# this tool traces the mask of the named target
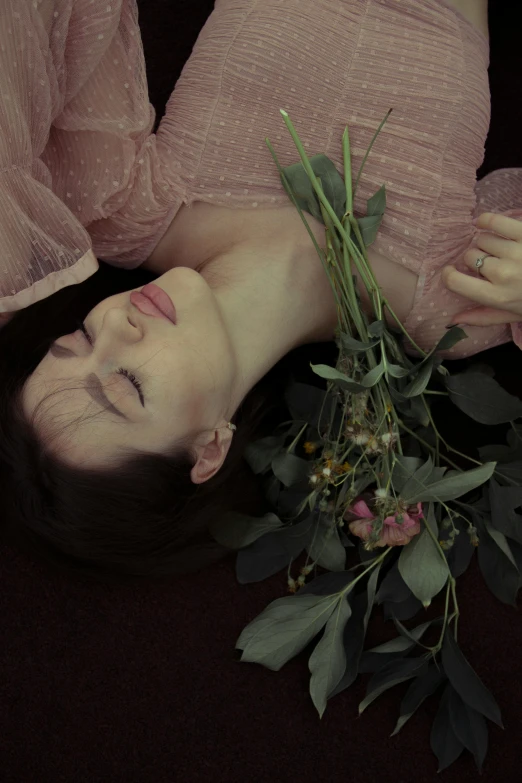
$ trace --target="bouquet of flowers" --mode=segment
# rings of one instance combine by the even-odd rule
[[[352,187],[349,128],[343,134],[344,179],[329,158],[320,154],[309,159],[286,111],[280,110],[301,160],[283,170],[268,139],[267,143],[288,194],[305,223],[335,294],[338,310],[337,365],[310,365],[315,374],[326,381],[326,390],[297,382],[287,390],[286,403],[293,418],[279,426],[275,434],[248,445],[246,459],[256,474],[261,474],[274,511],[256,519],[233,513],[216,523],[211,532],[221,544],[238,550],[237,575],[240,583],[257,582],[287,567],[288,594],[275,600],[243,630],[235,646],[243,651],[241,661],[257,662],[276,672],[320,634],[309,660],[311,699],[322,717],[328,700],[350,686],[360,673],[372,673],[359,715],[388,688],[410,680],[392,736],[400,730],[426,698],[438,692],[441,702],[431,730],[431,745],[442,771],[468,748],[480,772],[488,748],[487,718],[503,728],[499,706],[457,645],[459,611],[455,581],[467,569],[475,550],[485,582],[498,599],[515,607],[522,572],[522,517],[515,511],[522,502],[522,424],[522,404],[479,367],[452,376],[438,355],[468,335],[459,327],[450,328],[430,353],[425,353],[411,339],[376,283],[365,249],[374,241],[387,204],[384,185],[367,202],[367,215],[358,219],[353,214],[354,195],[372,145],[390,113],[390,109],[375,133]],[[482,424],[511,423],[508,444],[480,449],[481,463],[453,448],[441,437],[431,413],[430,395],[445,395],[463,412]],[[374,605],[383,605],[385,617],[393,621],[398,637],[367,651],[363,649],[369,619]],[[403,623],[428,607],[439,592],[444,599],[444,614],[408,629]],[[357,268],[373,305],[373,319],[363,312],[352,264]],[[326,250],[319,247],[305,217],[306,211],[325,224]],[[305,551],[308,559],[295,579],[291,574],[292,562]],[[410,341],[419,359],[407,355],[400,340]],[[464,471],[448,454],[474,463]],[[384,317],[386,309],[397,326],[391,331]],[[350,547],[358,562],[347,568]]]

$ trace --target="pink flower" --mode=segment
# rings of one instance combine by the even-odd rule
[[[408,544],[412,537],[420,532],[421,527],[419,520],[423,515],[421,502],[416,504],[417,511],[412,513],[404,513],[402,524],[396,521],[396,515],[386,517],[380,538],[376,543],[378,547],[403,545]],[[349,523],[349,530],[364,541],[368,540],[373,529],[372,522],[375,518],[364,500],[360,500],[346,511],[359,517],[359,518]]]

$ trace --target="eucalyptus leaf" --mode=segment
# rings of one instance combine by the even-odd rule
[[[450,575],[446,561],[440,554],[428,530],[424,530],[420,535],[413,537],[409,543],[403,547],[399,559],[399,570],[404,580],[416,598],[422,602],[424,609],[428,607],[433,599],[445,585]]]
[[[435,353],[451,349],[455,345],[463,339],[467,338],[468,336],[462,328],[458,326],[454,326],[448,330],[438,342],[432,352]]]
[[[464,656],[453,636],[452,632],[448,630],[445,634],[441,654],[444,670],[451,684],[465,703],[495,723],[503,729],[500,710],[493,696],[485,686]]]
[[[310,695],[321,719],[326,708],[328,697],[339,683],[345,671],[346,665],[346,656],[343,643],[343,635],[346,624],[351,614],[351,608],[346,595],[342,595],[338,601],[337,605],[329,618],[322,637],[316,646],[309,660],[309,669],[311,673],[310,686]]]
[[[496,463],[486,463],[480,466],[456,475],[452,475],[447,478],[444,477],[431,483],[425,488],[404,497],[404,500],[409,504],[414,504],[418,502],[435,501],[445,501],[457,498],[483,484],[490,478],[493,473]]]
[[[433,362],[428,361],[423,363],[420,370],[412,380],[401,392],[401,394],[408,398],[417,396],[424,392],[430,380],[433,370]]]
[[[445,676],[443,672],[434,665],[430,665],[424,673],[416,677],[409,686],[401,702],[400,709],[400,714],[393,732],[390,737],[398,733],[404,725],[428,696],[432,695],[445,680]]]
[[[449,682],[444,689],[440,702],[438,710],[433,723],[430,738],[431,747],[437,758],[439,763],[438,773],[442,771],[452,764],[461,754],[465,747],[455,734],[451,723],[449,709],[449,699],[452,688]]]
[[[360,384],[334,368],[328,365],[317,365],[309,364],[314,373],[315,373],[321,377],[335,382],[341,387],[353,392],[359,392],[366,391],[366,387]]]
[[[287,487],[297,483],[308,477],[311,472],[311,461],[300,458],[293,454],[283,451],[275,456],[271,464],[274,475]]]
[[[313,533],[313,518],[309,517],[296,524],[285,526],[280,529],[266,534],[238,552],[236,563],[236,576],[239,584],[247,584],[263,580],[287,567],[289,563],[297,558],[308,543]]]
[[[383,215],[369,215],[356,220],[360,231],[363,242],[366,248],[374,242],[383,218]]]
[[[358,353],[359,352],[365,351],[379,344],[380,340],[378,339],[368,342],[364,342],[345,334],[341,334],[340,339],[343,346],[348,352]]]
[[[392,486],[398,494],[402,494],[403,489],[410,478],[417,470],[421,464],[421,460],[417,457],[405,456],[400,454],[396,454],[392,475]]]
[[[517,596],[520,585],[520,577],[518,569],[508,558],[483,526],[479,538],[479,545],[477,549],[478,564],[485,581],[489,589],[496,598],[502,602],[517,608]]]
[[[385,665],[375,673],[368,683],[365,697],[358,707],[359,715],[380,695],[386,690],[419,674],[428,667],[424,658],[401,658]]]
[[[448,376],[445,381],[450,398],[457,407],[473,419],[483,424],[492,425],[506,423],[522,416],[522,402],[516,397],[510,394],[498,384],[496,380],[484,374],[467,372]]]
[[[326,391],[315,386],[298,382],[293,382],[286,390],[284,396],[285,402],[293,419],[308,421],[312,424],[315,416],[315,425],[317,422],[317,418],[326,395]]]
[[[336,687],[330,694],[330,698],[350,686],[355,680],[357,676],[369,619],[373,608],[378,578],[382,562],[373,569],[368,579],[365,594],[352,596],[351,602],[352,606],[352,615],[346,625],[344,635],[344,646],[346,657],[346,667],[343,676]]]
[[[342,177],[331,160],[322,153],[309,158],[310,164],[316,176],[320,179],[323,192],[339,219],[344,217],[346,201],[346,188]],[[284,174],[301,209],[308,212],[322,222],[322,216],[317,195],[301,161],[283,169]]]
[[[276,599],[257,617],[245,628],[236,643],[237,648],[244,649],[240,661],[259,663],[274,671],[279,671],[285,663],[302,651],[324,626],[338,603],[338,598],[330,596],[298,595]]]
[[[409,651],[417,642],[432,623],[432,621],[428,621],[418,626],[410,631],[407,631],[394,617],[394,621],[399,630],[401,635],[389,641],[367,650],[367,652],[380,653],[400,652]]]
[[[386,205],[386,192],[385,185],[382,185],[367,201],[367,215],[383,215],[385,211]]]
[[[386,323],[384,320],[380,319],[369,324],[367,329],[368,333],[371,337],[381,337],[384,335],[386,328]]]
[[[212,521],[209,526],[209,531],[218,543],[232,549],[240,549],[250,544],[265,534],[278,528],[282,527],[282,522],[275,514],[270,512],[259,518],[250,516],[236,512],[230,512]]]
[[[501,487],[493,477],[488,485],[489,493],[489,499],[491,506],[491,525],[495,528],[516,541],[522,544],[522,515],[516,512],[516,508],[522,506],[522,487]]]
[[[384,363],[381,361],[379,364],[367,373],[365,375],[361,381],[363,387],[369,388],[376,385],[384,373],[385,369]]]
[[[422,608],[422,604],[412,593],[406,600],[399,602],[392,601],[384,602],[383,607],[383,614],[385,619],[391,619],[395,618],[404,621],[408,620],[417,615]]]
[[[453,520],[455,526],[461,533],[455,536],[453,546],[445,552],[446,557],[452,576],[456,579],[464,573],[468,567],[475,550],[466,531],[467,527],[458,518]]]
[[[392,364],[387,362],[386,365],[386,372],[393,377],[399,378],[407,376],[411,370],[396,364]]]
[[[335,523],[327,525],[318,524],[314,535],[310,543],[306,549],[312,561],[321,567],[333,572],[343,571],[346,564],[346,551],[340,540],[339,533],[339,529]]]
[[[487,753],[488,743],[488,730],[485,718],[478,712],[465,703],[454,689],[452,689],[449,698],[449,711],[451,723],[454,733],[461,742],[473,755],[478,769],[481,774],[482,766]]]
[[[285,440],[285,434],[275,436],[269,436],[248,444],[244,451],[244,457],[249,466],[255,474],[261,473],[270,465],[273,458],[281,449]]]

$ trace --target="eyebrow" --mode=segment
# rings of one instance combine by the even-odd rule
[[[114,414],[124,418],[128,421],[132,421],[129,417],[110,402],[104,391],[100,378],[96,374],[92,373],[85,378],[87,383],[84,387],[88,394],[99,404],[105,409]],[[52,343],[49,349],[49,353],[56,358],[68,358],[76,356],[72,351],[62,346]]]

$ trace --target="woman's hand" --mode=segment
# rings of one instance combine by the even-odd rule
[[[471,310],[463,310],[451,319],[451,324],[458,324],[484,326],[522,321],[522,222],[504,215],[487,212],[478,217],[475,224],[481,229],[489,229],[491,233],[479,233],[476,238],[476,247],[470,248],[464,255],[464,261],[470,270],[476,269],[475,263],[480,256],[489,254],[480,270],[481,279],[459,272],[453,265],[444,266],[441,273],[442,281],[448,289],[484,306]]]

